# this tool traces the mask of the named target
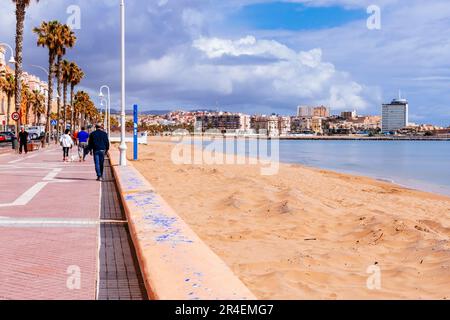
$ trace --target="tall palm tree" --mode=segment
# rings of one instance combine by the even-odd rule
[[[23,71],[22,66],[23,58],[22,60],[23,50],[23,44],[24,24],[26,12],[26,8],[31,4],[31,0],[12,0],[16,5],[16,39],[15,43],[16,47],[15,58],[16,61],[15,76],[16,79],[21,79]],[[15,81],[15,108],[16,112],[20,111],[22,100],[22,85],[21,81]],[[17,123],[17,132],[20,125],[20,119]],[[39,3],[39,0],[35,1]]]
[[[82,119],[84,119],[83,122],[84,126],[85,124],[85,117],[87,105],[89,100],[89,96],[86,92],[82,91],[80,91],[76,93],[74,103],[74,109],[78,119],[78,126],[81,127],[82,125]]]
[[[36,28],[32,31],[37,34],[38,39],[37,41],[37,45],[43,47],[47,47],[49,52],[49,58],[48,93],[48,104],[46,112],[47,113],[46,120],[46,132],[47,142],[49,142],[51,113],[52,113],[53,95],[53,75],[55,70],[54,66],[57,55],[62,51],[61,47],[61,43],[60,34],[61,24],[57,21],[51,21],[47,22],[42,22],[40,26]]]
[[[75,118],[76,114],[74,106],[74,92],[75,88],[81,81],[84,77],[84,73],[81,69],[76,63],[72,62],[70,66],[71,73],[70,82],[70,103],[72,112],[71,115],[71,125],[74,129],[75,127]]]
[[[58,28],[58,36],[57,38],[59,42],[56,53],[57,57],[56,65],[55,70],[55,74],[57,81],[57,90],[58,94],[57,103],[58,115],[62,114],[61,113],[61,89],[62,79],[61,75],[62,61],[63,56],[66,54],[66,48],[72,48],[75,44],[77,38],[74,33],[68,25],[62,25],[60,24]],[[58,124],[57,133],[59,137],[60,129]],[[66,125],[65,120],[63,125]]]
[[[63,85],[63,115],[64,129],[68,128],[67,127],[67,92],[68,84],[70,80],[71,76],[71,62],[67,61],[68,60],[63,60],[61,64],[61,78]]]

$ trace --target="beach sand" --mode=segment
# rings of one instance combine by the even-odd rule
[[[163,138],[151,138],[148,146],[140,146],[140,160],[132,163],[187,223],[260,299],[450,299],[450,198],[412,190],[376,180],[305,167],[299,165],[281,164],[278,175],[262,176],[259,167],[254,165],[175,165],[171,160],[173,145]],[[371,270],[376,271],[380,268],[381,289],[370,290],[367,285]]]

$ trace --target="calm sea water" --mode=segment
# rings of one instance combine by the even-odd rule
[[[295,163],[313,167],[331,170],[343,173],[347,173],[365,176],[398,184],[407,187],[430,192],[438,193],[450,196],[450,141],[353,141],[293,140],[281,140],[280,145],[280,161],[286,163]]]
[[[346,173],[368,176],[373,178],[385,180],[408,187],[426,191],[450,195],[450,142],[446,141],[300,141],[280,141],[280,161],[284,162],[301,164]]]

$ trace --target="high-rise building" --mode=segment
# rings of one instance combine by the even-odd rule
[[[409,110],[408,101],[399,97],[399,99],[395,99],[389,104],[383,104],[382,109],[382,132],[386,133],[393,132],[397,131],[404,128],[408,126],[409,120]]]

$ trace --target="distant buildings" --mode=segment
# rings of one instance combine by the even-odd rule
[[[245,132],[250,130],[251,122],[250,117],[251,116],[239,113],[217,112],[211,113],[206,113],[202,115],[197,115],[195,122],[195,130],[204,132],[210,129],[214,129],[218,130],[222,132],[229,131],[236,131]]]
[[[409,123],[409,119],[408,100],[399,98],[400,99],[395,99],[389,104],[382,104],[382,132],[385,133],[395,132],[402,129],[407,127]]]
[[[255,135],[273,137],[286,137],[298,135],[368,135],[372,136],[382,133],[394,133],[400,135],[445,135],[450,129],[429,125],[415,125],[408,122],[408,101],[400,98],[382,106],[383,116],[365,115],[361,116],[355,111],[344,111],[337,115],[330,115],[329,107],[323,106],[314,107],[302,106],[297,107],[298,116],[266,115],[248,115],[240,113],[205,111],[176,111],[161,115],[143,115],[139,117],[141,125],[145,127],[162,126],[169,131],[181,128],[204,133],[210,130],[210,134]]]
[[[313,107],[307,106],[299,106],[297,109],[297,116],[300,117],[308,118],[317,117],[323,117],[325,118],[330,116],[330,109],[324,106]]]
[[[351,120],[357,118],[357,114],[356,110],[354,111],[345,111],[341,113],[341,117],[347,120]]]
[[[251,116],[251,128],[255,133],[260,134],[264,134],[271,137],[284,136],[288,135],[291,131],[291,117],[287,116],[271,115],[272,116],[259,115],[257,116]]]
[[[15,122],[10,119],[11,113],[15,111],[15,98],[13,94],[10,103],[9,118],[7,112],[7,97],[4,91],[0,89],[0,128],[2,131],[6,131],[14,126]],[[45,82],[40,80],[40,78],[26,72],[23,72],[22,77],[23,82],[30,91],[37,91],[44,95],[45,99],[48,97],[48,84]],[[35,119],[36,113],[31,111],[27,120],[25,116],[27,114],[26,109],[26,97],[24,97],[22,101],[21,111],[22,119],[22,123],[45,124],[46,120],[45,111],[39,119]],[[7,73],[14,74],[14,72],[7,64],[5,58],[5,48],[0,45],[0,77],[5,77]],[[56,112],[56,103],[54,100],[51,112]],[[45,101],[45,109],[47,105],[47,99]],[[6,128],[9,122],[10,127]]]
[[[312,117],[292,117],[291,120],[291,133],[300,134],[311,134],[313,133],[312,128]]]

